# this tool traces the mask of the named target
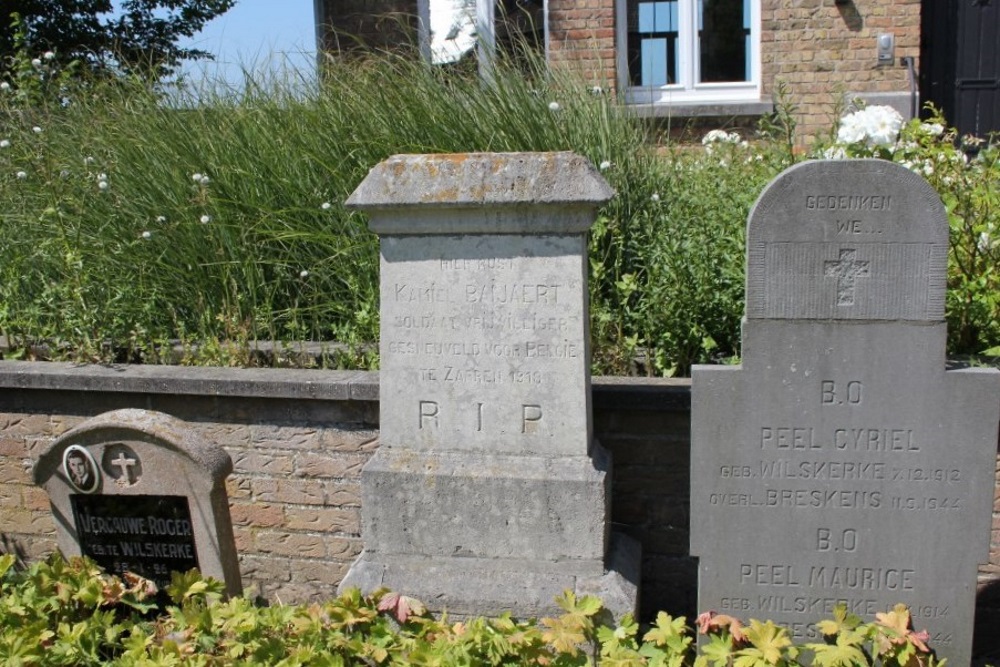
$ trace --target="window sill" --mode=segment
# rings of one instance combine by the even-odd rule
[[[760,116],[774,111],[773,101],[739,101],[737,102],[725,102],[703,103],[694,102],[672,103],[630,103],[626,105],[629,110],[639,118],[669,118],[723,117],[744,116]]]

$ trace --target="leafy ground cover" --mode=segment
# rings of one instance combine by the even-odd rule
[[[786,166],[809,157],[879,157],[896,160],[925,175],[943,196],[953,227],[948,306],[951,355],[1000,353],[1000,186],[1000,151],[992,144],[954,137],[941,119],[909,123],[872,113],[845,121],[809,149],[794,149],[793,104],[779,94],[777,110],[752,137],[716,130],[695,147],[665,144],[607,93],[522,56],[514,66],[498,62],[490,86],[468,72],[424,66],[415,58],[389,55],[330,63],[320,88],[289,74],[280,80],[250,81],[243,92],[174,88],[168,94],[128,80],[89,82],[61,69],[42,54],[21,53],[12,79],[0,82],[0,328],[10,347],[7,356],[32,357],[43,340],[49,357],[158,363],[178,344],[187,363],[253,364],[253,341],[338,341],[345,344],[327,363],[350,367],[374,368],[378,323],[377,241],[362,217],[341,204],[373,165],[395,153],[574,150],[592,160],[618,193],[600,212],[590,239],[591,309],[595,373],[682,375],[695,363],[738,357],[744,285],[744,224],[750,207],[765,185]]]
[[[795,667],[800,664],[821,667],[933,667],[940,664],[927,644],[927,631],[913,632],[908,611],[901,605],[866,622],[837,607],[833,618],[816,625],[823,638],[796,644],[785,629],[767,621],[751,620],[745,625],[734,617],[705,613],[694,623],[706,639],[697,650],[687,620],[660,613],[652,624],[641,628],[629,614],[615,621],[597,598],[566,593],[556,601],[565,613],[555,618],[518,620],[505,613],[494,618],[451,619],[431,616],[417,599],[383,590],[364,597],[355,589],[331,601],[307,605],[261,606],[245,597],[224,600],[220,582],[201,578],[196,571],[173,575],[172,584],[161,594],[150,581],[128,574],[124,581],[106,574],[85,558],[62,559],[58,554],[25,568],[15,567],[13,555],[0,556],[0,661],[9,666],[217,667],[242,665],[301,666],[385,665],[466,666],[507,665],[642,667]]]

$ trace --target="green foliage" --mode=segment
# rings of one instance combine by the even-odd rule
[[[794,160],[794,104],[779,86],[775,113],[764,118],[757,135],[711,131],[700,146],[654,146],[645,125],[611,96],[562,72],[552,72],[528,51],[514,63],[496,62],[490,86],[462,68],[434,68],[409,57],[385,55],[327,63],[319,90],[297,79],[249,80],[243,91],[179,88],[165,95],[136,80],[92,80],[29,49],[21,26],[13,86],[0,87],[0,268],[0,332],[14,345],[14,357],[160,363],[182,349],[183,363],[237,365],[262,363],[255,341],[266,340],[291,351],[297,341],[337,341],[343,344],[319,363],[333,367],[375,368],[379,325],[377,240],[362,217],[342,204],[372,167],[394,153],[575,150],[592,161],[618,193],[600,211],[590,237],[590,300],[593,372],[608,374],[686,375],[693,364],[738,359],[744,294],[744,226],[750,209],[764,186]],[[983,144],[968,162],[945,128],[912,122],[891,145],[819,144],[813,155],[879,155],[923,172],[945,200],[953,229],[948,298],[951,355],[1000,353],[1000,186],[1000,148]]]
[[[222,14],[235,4],[235,0],[126,0],[116,3],[109,0],[5,0],[0,14],[0,80],[10,77],[17,84],[24,83],[21,66],[26,53],[35,52],[39,60],[33,69],[34,78],[45,77],[52,69],[63,69],[72,63],[78,72],[105,75],[135,74],[156,79],[172,73],[183,60],[211,57],[201,50],[178,47],[180,38],[193,36],[211,19]]]
[[[175,575],[167,591],[170,602],[157,609],[151,602],[157,590],[150,581],[128,575],[124,581],[104,573],[87,559],[54,557],[24,569],[15,568],[12,555],[0,556],[0,661],[10,666],[107,665],[122,667],[218,667],[242,665],[319,666],[373,665],[462,666],[507,665],[641,667],[789,667],[812,664],[818,667],[932,667],[938,665],[926,644],[927,634],[912,632],[908,610],[901,605],[865,624],[838,606],[834,619],[817,625],[827,641],[796,646],[784,628],[752,619],[747,627],[731,617],[704,613],[699,619],[699,630],[708,636],[698,655],[684,618],[674,619],[662,612],[644,634],[628,613],[616,622],[597,598],[567,592],[556,601],[565,610],[561,617],[519,622],[507,613],[496,618],[474,618],[456,622],[432,617],[418,600],[384,590],[363,597],[355,588],[324,604],[261,607],[242,597],[223,599],[219,582],[203,579],[194,571]],[[812,662],[798,660],[812,654]]]

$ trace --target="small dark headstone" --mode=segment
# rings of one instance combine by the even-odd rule
[[[224,481],[232,469],[231,459],[220,446],[197,441],[183,423],[166,415],[140,410],[120,410],[95,417],[60,437],[40,456],[35,468],[35,481],[47,490],[54,511],[60,548],[66,556],[86,555],[113,574],[133,573],[154,581],[161,589],[170,583],[172,572],[185,572],[194,568],[225,583],[228,594],[237,594],[242,590]]]
[[[817,639],[816,621],[830,617],[837,603],[868,619],[900,602],[909,605],[917,630],[929,629],[933,646],[954,665],[969,665],[978,567],[988,560],[1000,400],[1000,373],[980,368],[946,372],[944,308],[949,226],[940,198],[922,178],[893,163],[875,160],[802,163],[786,171],[765,190],[750,215],[747,234],[747,310],[744,322],[742,367],[697,367],[693,374],[692,418],[691,553],[699,558],[699,608],[787,624],[799,638]]]

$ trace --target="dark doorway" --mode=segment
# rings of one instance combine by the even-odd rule
[[[1000,132],[1000,0],[922,0],[920,87],[922,100],[933,102],[943,111],[948,122],[958,128],[961,133],[985,136],[992,132]]]

